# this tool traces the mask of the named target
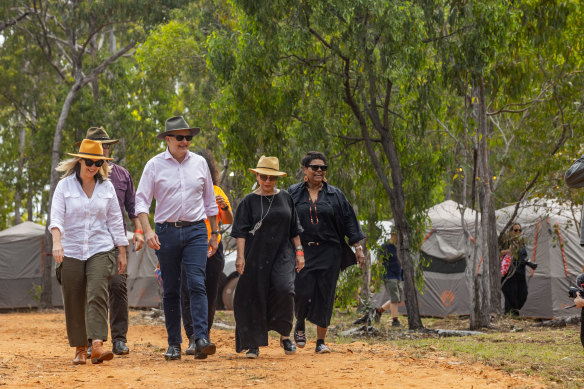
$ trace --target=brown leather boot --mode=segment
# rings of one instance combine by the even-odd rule
[[[107,361],[113,359],[114,355],[112,351],[106,350],[103,347],[103,341],[99,340],[93,340],[92,343],[91,358],[91,362],[94,364],[102,363],[103,361]]]
[[[86,364],[86,362],[87,346],[83,346],[79,347],[76,347],[76,353],[73,362],[74,365],[85,364]]]

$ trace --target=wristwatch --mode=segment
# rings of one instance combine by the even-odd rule
[[[211,231],[212,236],[213,234],[218,235],[219,233],[219,231]]]

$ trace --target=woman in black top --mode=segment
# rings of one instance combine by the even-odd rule
[[[286,354],[294,354],[296,348],[289,336],[292,329],[293,315],[295,267],[298,272],[304,265],[304,255],[301,249],[299,235],[302,231],[292,199],[287,192],[275,188],[278,177],[287,175],[283,172],[279,172],[278,158],[262,156],[255,169],[250,169],[256,176],[259,186],[254,192],[246,196],[239,205],[235,215],[231,236],[237,237],[237,250],[236,269],[241,275],[234,295],[234,314],[236,322],[236,352],[247,350],[246,358],[257,358],[259,354],[259,347],[268,345],[268,330],[274,330],[281,334],[280,343]]]
[[[355,262],[355,254],[359,264],[363,264],[364,256],[360,241],[365,238],[352,207],[340,189],[326,183],[326,157],[321,152],[308,152],[302,160],[304,182],[289,187],[289,192],[294,201],[303,230],[301,238],[306,260],[306,267],[296,276],[295,287],[295,307],[296,323],[294,337],[297,347],[304,347],[306,343],[305,328],[305,318],[317,325],[317,342],[315,352],[321,354],[330,352],[324,341],[331,317],[335,298],[335,290],[340,271]],[[349,240],[349,244],[355,246],[356,254],[352,252],[345,240],[345,235]]]

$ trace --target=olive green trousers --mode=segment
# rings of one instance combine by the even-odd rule
[[[61,268],[61,282],[65,311],[67,334],[70,346],[75,347],[87,346],[88,339],[108,340],[108,283],[116,270],[115,250],[98,253],[84,261],[69,257],[65,257],[62,263],[57,266]]]

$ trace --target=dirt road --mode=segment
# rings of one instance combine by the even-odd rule
[[[166,347],[166,332],[164,326],[148,324],[137,319],[138,313],[132,312],[132,322],[128,336],[131,353],[100,365],[73,366],[74,349],[70,348],[66,337],[64,314],[61,310],[43,313],[16,313],[0,314],[0,385],[9,388],[67,388],[71,387],[116,388],[232,388],[252,386],[278,388],[380,388],[384,387],[399,388],[542,388],[541,384],[532,378],[508,374],[480,364],[464,364],[457,360],[437,353],[429,354],[417,360],[396,348],[385,345],[371,345],[361,342],[346,344],[329,344],[333,352],[326,355],[314,355],[314,339],[292,356],[285,356],[276,338],[270,339],[270,347],[262,348],[258,360],[249,360],[234,351],[234,334],[232,330],[213,330],[212,339],[218,346],[217,354],[203,361],[184,356],[180,361],[166,362],[163,357]]]

